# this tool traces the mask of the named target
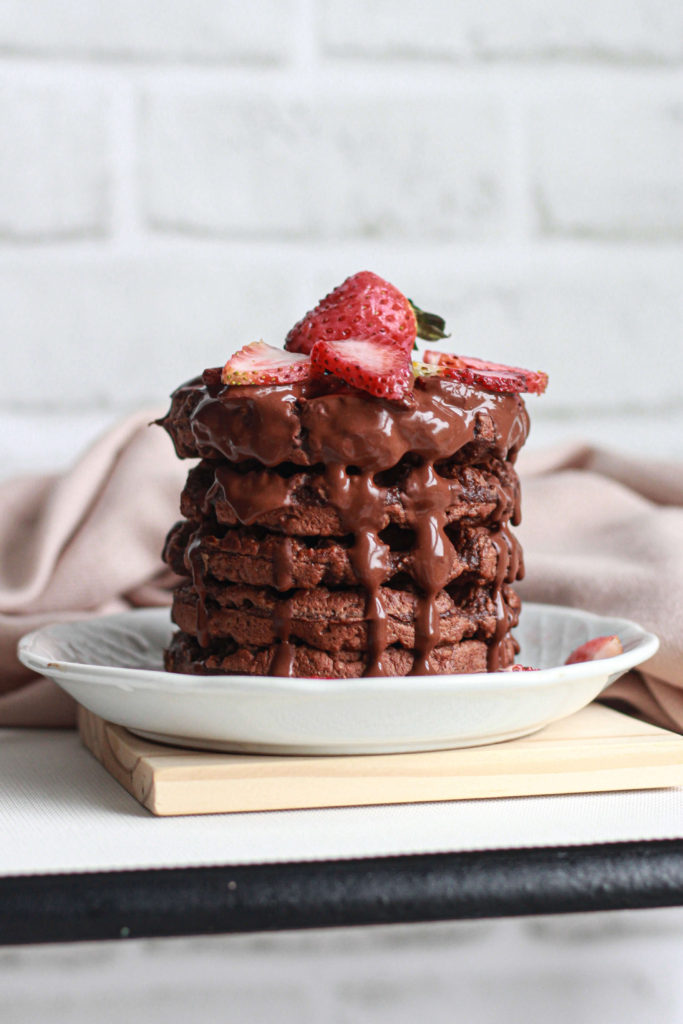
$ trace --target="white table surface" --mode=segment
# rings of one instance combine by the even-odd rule
[[[155,818],[120,787],[82,746],[76,732],[0,729],[0,876],[150,868],[249,864],[394,855],[683,838],[683,788],[607,794],[503,799],[399,806]]]

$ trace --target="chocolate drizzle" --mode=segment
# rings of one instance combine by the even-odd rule
[[[205,582],[205,567],[202,560],[201,549],[202,540],[206,530],[205,526],[201,525],[191,534],[185,552],[185,565],[190,573],[197,598],[196,609],[196,633],[200,646],[207,647],[210,641],[210,635],[208,629],[208,619],[206,606],[207,594]]]
[[[287,677],[292,677],[294,673],[295,646],[290,642],[290,636],[292,616],[291,609],[291,598],[286,598],[278,602],[273,618],[273,622],[276,636],[278,641],[271,669],[273,675]]]
[[[293,566],[292,543],[290,537],[285,536],[280,546],[276,549],[275,562],[275,585],[278,591],[286,591],[292,589],[294,585]]]
[[[386,613],[380,585],[386,581],[391,571],[389,548],[378,536],[383,522],[380,511],[383,506],[381,488],[376,485],[370,471],[350,476],[345,466],[337,462],[328,464],[326,477],[329,499],[338,510],[345,531],[352,534],[354,539],[350,552],[351,563],[357,580],[366,591],[366,605],[365,614],[369,627],[368,662],[367,675],[384,675],[382,656],[386,648]]]
[[[207,514],[214,498],[218,495],[229,504],[238,522],[243,525],[248,526],[256,522],[268,512],[285,507],[288,501],[288,489],[287,480],[264,469],[249,473],[240,473],[229,465],[221,463],[216,466],[214,482],[206,495],[203,511]]]
[[[392,487],[400,489],[406,525],[414,534],[410,571],[416,600],[413,674],[435,672],[430,659],[442,636],[438,597],[451,582],[458,554],[447,529],[463,492],[457,465],[489,468],[496,459],[512,465],[529,429],[526,411],[519,396],[493,394],[432,376],[418,379],[410,406],[372,398],[329,377],[320,382],[278,386],[222,387],[213,374],[178,389],[163,423],[181,456],[200,456],[213,471],[201,505],[202,515],[211,517],[220,505],[230,522],[249,527],[275,512],[286,534],[288,510],[294,508],[294,471],[316,473],[314,492],[322,507],[333,508],[341,533],[350,536],[349,558],[356,580],[365,593],[365,619],[368,626],[367,675],[386,675],[387,613],[385,588],[396,571],[391,549],[382,537]],[[507,525],[519,523],[519,487],[514,477],[514,507],[511,512],[509,489],[497,482],[495,507],[486,520],[497,558],[495,579],[490,583],[490,600],[495,609],[495,627],[488,643],[488,670],[498,669],[514,615],[505,588],[523,573],[520,550]],[[277,675],[293,675],[296,647],[291,638],[294,573],[291,543],[286,536],[276,550],[273,581],[280,596],[272,617],[278,645],[269,671]],[[184,556],[196,597],[196,635],[201,647],[209,646],[201,526],[192,533]]]
[[[510,609],[504,599],[504,585],[517,579],[521,564],[521,558],[519,544],[511,534],[507,525],[502,523],[498,530],[492,533],[491,538],[497,552],[497,573],[493,588],[493,596],[496,612],[496,625],[494,635],[488,649],[487,667],[489,671],[496,671],[500,667],[500,651],[502,642],[513,624]]]
[[[425,462],[411,472],[405,488],[408,501],[409,519],[416,533],[415,580],[422,593],[418,606],[416,626],[416,653],[412,674],[429,674],[429,657],[440,638],[440,623],[435,598],[449,580],[454,554],[453,545],[444,530],[446,520],[445,512],[452,499],[452,488],[436,474],[433,463]]]

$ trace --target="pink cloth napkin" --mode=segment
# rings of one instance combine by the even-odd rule
[[[169,604],[172,576],[162,567],[160,553],[167,530],[178,517],[178,501],[189,466],[177,459],[163,430],[147,425],[154,415],[140,413],[125,420],[99,439],[65,475],[12,480],[0,485],[0,725],[61,726],[74,724],[73,702],[47,680],[30,675],[15,658],[18,637],[44,623],[100,615],[129,607]],[[630,673],[611,688],[610,697],[626,703],[655,723],[683,731],[683,465],[646,463],[580,445],[538,454],[526,454],[519,460],[523,483],[523,521],[520,531],[528,574],[520,589],[524,598],[579,607],[601,613],[631,618],[661,636],[661,649],[642,672]]]
[[[159,559],[167,528],[178,518],[178,502],[188,468],[175,457],[169,439],[160,428],[147,426],[156,413],[136,413],[107,432],[64,475],[20,478],[0,484],[0,725],[53,726],[74,725],[74,702],[52,682],[29,673],[15,657],[18,638],[44,624],[116,612],[130,607],[168,604],[172,577]]]
[[[652,723],[683,732],[683,464],[640,460],[583,445],[571,445],[541,453],[524,453],[520,456],[523,520],[518,532],[525,554],[526,576],[518,588],[523,599],[573,606],[598,613],[630,618],[660,637],[660,650],[641,670],[622,677],[604,695],[615,703],[626,703]]]

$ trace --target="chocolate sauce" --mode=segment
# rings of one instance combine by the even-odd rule
[[[208,618],[206,606],[207,594],[205,582],[205,568],[201,555],[201,542],[206,533],[206,528],[201,525],[192,533],[186,548],[184,558],[185,566],[191,574],[193,587],[197,597],[196,608],[196,621],[195,625],[197,639],[201,647],[209,647],[210,637],[208,629]]]
[[[368,667],[365,675],[386,675],[381,657],[386,649],[386,614],[381,587],[391,573],[390,548],[378,537],[383,524],[384,490],[376,484],[370,472],[349,475],[345,464],[330,462],[325,470],[329,499],[338,511],[345,532],[353,534],[354,540],[349,556],[356,578],[366,592],[365,618],[368,623]]]
[[[278,591],[286,591],[294,588],[294,564],[292,550],[292,542],[290,537],[286,536],[282,538],[282,543],[275,548],[274,556],[275,560],[275,585]]]
[[[378,472],[396,465],[410,451],[431,462],[449,457],[490,426],[492,434],[491,452],[498,458],[514,457],[528,434],[528,416],[520,396],[479,391],[462,384],[436,377],[418,378],[414,388],[414,402],[406,405],[372,397],[343,385],[333,377],[296,384],[230,387],[204,384],[199,378],[174,392],[170,411],[160,422],[174,438],[183,432],[184,444],[178,455],[240,462],[251,458],[270,468],[285,462],[303,466],[333,462]]]
[[[292,617],[291,598],[287,598],[277,603],[273,617],[274,628],[278,641],[270,672],[275,676],[290,677],[294,676],[294,662],[296,650],[295,645],[290,642],[290,636]]]
[[[208,514],[216,496],[226,502],[240,524],[249,526],[256,522],[269,512],[285,508],[291,500],[291,489],[287,479],[267,470],[252,471],[248,473],[241,473],[225,463],[217,463],[214,473],[214,482],[206,495],[202,512]]]
[[[520,396],[488,393],[433,376],[417,379],[412,403],[404,405],[374,398],[327,377],[320,381],[278,386],[223,387],[214,374],[178,389],[166,418],[162,422],[173,438],[179,455],[192,455],[215,461],[214,480],[205,497],[203,511],[206,515],[217,497],[227,504],[237,523],[248,526],[292,503],[292,483],[271,468],[287,463],[302,467],[324,466],[322,498],[338,513],[342,531],[354,538],[348,553],[356,579],[366,593],[365,616],[368,626],[367,675],[386,675],[383,658],[387,645],[387,614],[383,589],[392,577],[391,550],[379,535],[386,523],[387,486],[377,483],[378,475],[395,467],[410,453],[401,484],[407,523],[416,535],[410,564],[417,598],[413,674],[431,673],[430,657],[440,638],[440,615],[436,600],[451,578],[456,551],[446,531],[447,513],[463,493],[459,481],[440,475],[434,464],[448,460],[470,444],[481,445],[480,467],[501,459],[513,463],[528,433],[528,417]],[[508,492],[499,482],[497,507],[490,516],[491,538],[497,554],[497,574],[490,590],[496,617],[495,633],[488,643],[488,669],[496,670],[513,618],[504,590],[522,572],[520,547],[507,529]],[[277,675],[292,675],[296,648],[290,641],[293,569],[290,541],[277,548],[276,587],[283,595],[274,614],[275,632],[279,642],[270,671]],[[201,646],[207,646],[206,596],[198,550],[202,534],[197,530],[188,544],[186,559],[197,597],[197,635]],[[520,522],[519,487],[515,489],[512,523]],[[266,468],[241,472],[234,464],[255,462]]]
[[[413,674],[421,675],[430,673],[429,656],[440,639],[440,620],[435,598],[449,580],[455,552],[453,545],[445,532],[446,511],[451,502],[451,483],[438,476],[431,461],[425,463],[411,471],[405,486],[406,500],[409,522],[416,534],[413,564],[413,575],[422,595],[418,602],[416,621],[415,652]]]
[[[495,604],[496,624],[494,635],[488,647],[487,666],[489,671],[496,671],[500,666],[500,652],[502,643],[512,626],[512,617],[510,609],[504,599],[503,589],[505,583],[512,583],[518,576],[520,565],[520,547],[515,538],[511,535],[507,524],[501,523],[498,530],[490,535],[497,553],[497,571],[492,591],[492,596]]]

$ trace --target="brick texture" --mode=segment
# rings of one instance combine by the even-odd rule
[[[237,60],[280,61],[286,58],[294,26],[295,0],[250,0],[247,4],[230,0],[150,0],[108,0],[104,3],[75,0],[3,0],[0,22],[0,53],[38,53],[55,56],[65,56],[202,61],[232,61]]]
[[[240,5],[228,0],[114,0],[108,5],[69,0],[5,0],[0,19],[0,305],[2,309],[0,407],[14,415],[69,416],[74,408],[94,415],[161,400],[176,383],[260,335],[276,343],[309,306],[351,272],[366,267],[388,277],[423,306],[447,315],[454,349],[549,370],[551,390],[532,404],[533,420],[549,432],[613,430],[631,413],[648,439],[661,434],[660,417],[683,417],[681,337],[683,274],[678,246],[683,234],[683,105],[680,94],[683,6],[675,0],[532,0],[448,3],[444,0],[260,0]]]
[[[284,237],[309,233],[315,224],[315,195],[309,196],[310,167],[316,129],[309,112],[302,105],[283,105],[273,101],[245,100],[214,94],[195,96],[158,94],[147,97],[142,107],[140,128],[142,141],[145,215],[152,227],[167,230],[181,230],[208,235],[225,234]]]
[[[108,184],[106,100],[95,91],[0,85],[0,239],[29,240],[100,235],[106,232],[108,224]]]
[[[3,311],[3,373],[0,377],[0,403],[12,408],[63,409],[129,408],[140,402],[161,404],[172,387],[258,337],[279,345],[289,327],[346,273],[367,265],[393,280],[425,308],[444,314],[452,334],[444,348],[548,371],[551,388],[543,398],[531,400],[533,418],[572,412],[598,414],[641,408],[654,414],[680,405],[683,359],[679,325],[683,322],[683,270],[675,256],[666,261],[630,261],[626,267],[605,269],[597,259],[572,273],[555,268],[524,267],[517,276],[509,270],[463,275],[457,259],[436,258],[395,264],[363,259],[356,253],[334,257],[302,288],[299,253],[262,258],[236,248],[232,255],[183,249],[173,254],[28,258],[0,261],[0,306]]]
[[[534,107],[530,119],[533,188],[539,226],[545,234],[555,234],[623,238],[670,238],[683,236],[683,101],[605,100],[575,96],[570,99],[547,103]]]
[[[683,7],[673,0],[598,0],[517,0],[512,4],[505,0],[461,0],[457,5],[447,0],[404,0],[399,5],[393,0],[323,0],[320,29],[323,48],[334,56],[379,58],[406,57],[469,59],[579,58],[644,61],[683,61]]]
[[[285,272],[276,265],[258,271],[226,258],[187,256],[169,257],[116,257],[103,261],[88,258],[32,261],[28,266],[0,265],[0,307],[3,311],[3,337],[11,340],[3,354],[3,372],[0,376],[0,402],[16,407],[31,405],[38,410],[69,408],[75,412],[99,407],[130,408],[140,404],[164,404],[170,390],[209,366],[222,364],[236,348],[259,337],[278,345],[299,311],[292,302]]]
[[[663,280],[656,274],[607,274],[596,267],[595,276],[555,277],[543,273],[536,280],[518,285],[464,289],[451,319],[457,326],[457,336],[470,340],[473,354],[491,352],[493,358],[546,370],[551,377],[547,395],[533,404],[533,414],[553,409],[569,411],[589,408],[595,411],[652,405],[674,405],[680,400],[683,363],[680,326],[683,321],[683,271]]]
[[[159,229],[188,231],[206,235],[293,236],[314,238],[383,237],[414,239],[480,238],[498,234],[504,216],[503,191],[505,148],[503,115],[496,105],[481,99],[466,101],[435,98],[429,100],[353,99],[322,102],[246,100],[220,95],[184,95],[157,93],[148,97],[143,107],[141,129],[144,151],[145,208],[150,225]]]

